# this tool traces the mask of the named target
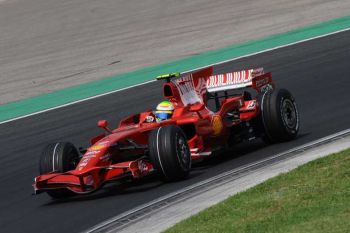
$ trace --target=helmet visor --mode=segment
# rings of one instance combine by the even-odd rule
[[[155,114],[156,118],[160,121],[161,121],[165,120],[170,119],[172,114],[170,113],[163,112],[159,112]]]

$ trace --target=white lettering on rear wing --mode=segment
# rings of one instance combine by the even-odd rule
[[[258,68],[256,69],[252,69],[235,72],[227,73],[225,74],[213,75],[207,78],[206,85],[208,92],[213,92],[229,90],[252,86],[252,79],[257,76],[264,74],[264,72],[263,68]]]

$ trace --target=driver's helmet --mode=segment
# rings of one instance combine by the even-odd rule
[[[173,113],[174,108],[173,104],[169,101],[163,101],[157,105],[155,114],[157,122],[165,120],[170,119]]]

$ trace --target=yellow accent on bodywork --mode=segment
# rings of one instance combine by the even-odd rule
[[[93,146],[89,148],[88,147],[88,151],[97,151],[102,149],[106,147],[106,145],[95,145]]]
[[[216,116],[213,116],[212,120],[212,124],[214,132],[213,134],[216,135],[220,134],[223,128],[223,126],[221,118],[219,115],[214,115]]]
[[[174,72],[176,73],[172,73],[160,75],[156,77],[156,80],[159,80],[171,78],[180,77],[180,72]]]

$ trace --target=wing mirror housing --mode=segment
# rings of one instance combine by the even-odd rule
[[[99,127],[105,130],[110,133],[112,133],[112,132],[108,127],[108,121],[106,120],[99,120],[97,123],[98,127]]]

